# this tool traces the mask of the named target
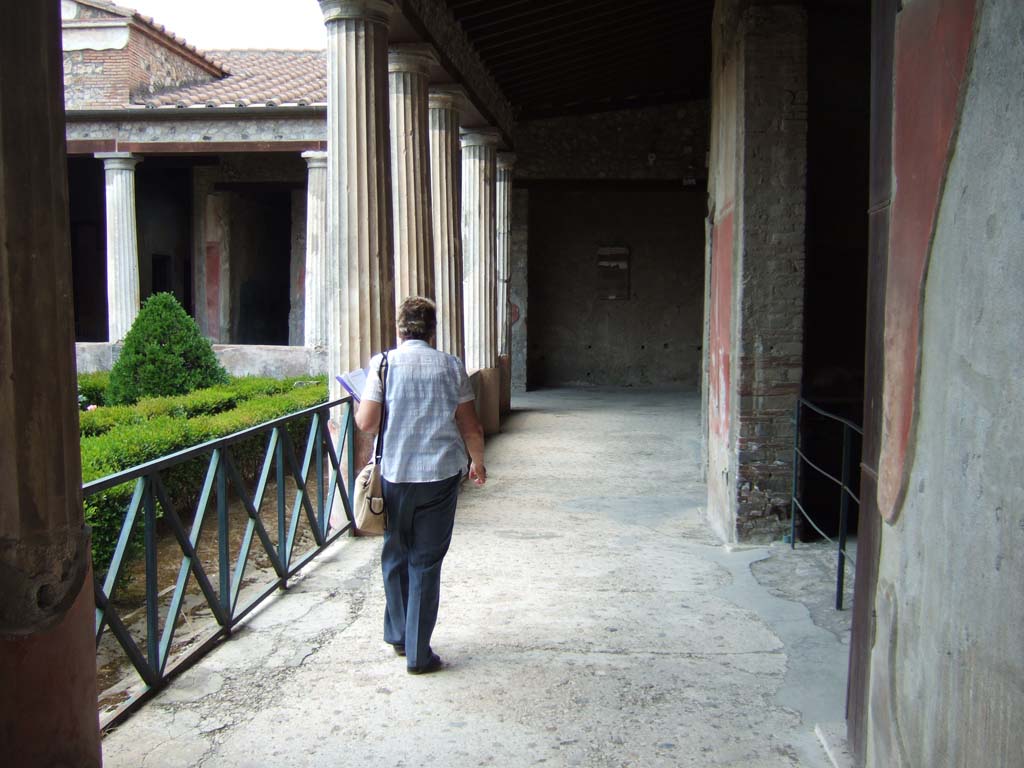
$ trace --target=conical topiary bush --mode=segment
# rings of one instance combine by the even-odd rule
[[[218,362],[209,341],[202,336],[195,322],[170,293],[158,293],[146,300],[125,339],[120,356],[112,369],[106,399],[107,404],[132,404],[142,397],[179,395],[201,388],[227,383],[228,375]]]

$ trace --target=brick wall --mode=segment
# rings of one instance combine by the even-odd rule
[[[210,81],[215,78],[209,71],[178,51],[168,47],[136,27],[130,26],[126,48],[118,48],[69,50],[63,53],[64,69],[65,104],[68,109],[101,109],[122,107],[131,103],[144,103],[146,97],[160,89]]]
[[[738,379],[737,494],[737,533],[740,539],[772,537],[786,524],[789,516],[794,433],[792,419],[802,373],[802,357],[807,144],[807,38],[805,10],[795,6],[750,7],[744,16],[744,85],[742,198],[743,242],[740,263],[737,368]]]

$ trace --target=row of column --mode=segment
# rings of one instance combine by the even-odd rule
[[[410,294],[434,297],[438,306],[437,348],[462,357],[470,369],[496,368],[507,315],[507,260],[499,266],[499,232],[507,239],[508,221],[499,222],[499,198],[507,200],[508,192],[498,193],[498,133],[495,129],[460,131],[460,113],[466,97],[458,86],[429,87],[430,69],[438,63],[431,47],[421,44],[387,45],[392,4],[387,0],[320,0],[327,29],[328,85],[328,153],[309,153],[309,226],[322,228],[308,233],[306,345],[327,348],[329,371],[343,371],[366,365],[371,354],[394,345],[395,306]],[[511,184],[511,163],[503,160],[504,183]],[[318,218],[321,206],[326,210],[325,223]]]
[[[509,193],[514,155],[497,152],[499,133],[492,129],[460,130],[460,114],[466,94],[457,86],[428,87],[429,72],[437,60],[429,45],[388,46],[388,28],[393,7],[390,0],[320,0],[327,29],[328,73],[327,152],[308,152],[307,264],[305,278],[305,346],[327,349],[328,370],[335,373],[366,365],[371,354],[394,344],[395,306],[410,294],[434,297],[438,306],[438,348],[463,358],[470,369],[496,368],[499,354],[508,352],[508,271]],[[110,341],[122,340],[138,312],[140,302],[134,170],[140,158],[127,154],[100,154],[106,175],[108,312]]]

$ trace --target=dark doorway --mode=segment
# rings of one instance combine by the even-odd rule
[[[108,334],[105,239],[105,183],[103,161],[90,157],[69,157],[67,162],[75,335],[76,342],[101,342],[107,340]]]
[[[538,182],[530,185],[528,268],[530,311],[527,385],[531,388],[562,385],[654,386],[670,385],[700,387],[705,191],[676,182],[582,181],[578,182]]]
[[[288,345],[289,341],[291,234],[291,186],[284,184],[230,184],[232,194],[230,231],[231,313],[230,338],[234,344]]]
[[[868,233],[868,182],[870,87],[870,16],[867,4],[859,0],[834,0],[808,9],[808,140],[804,352],[802,394],[816,405],[859,425],[863,411]],[[801,443],[805,453],[836,478],[841,476],[843,426],[805,409],[801,415]],[[801,475],[801,501],[817,526],[830,536],[839,533],[839,492],[835,484],[810,468]],[[856,434],[848,461],[856,489],[861,443]],[[818,538],[818,534],[808,525],[802,527],[802,539]],[[858,508],[851,504],[850,530],[856,531]]]
[[[143,301],[154,293],[169,292],[175,296],[189,314],[193,314],[191,241],[192,221],[192,173],[190,161],[173,158],[147,158],[136,167],[138,239],[140,270],[140,295]]]

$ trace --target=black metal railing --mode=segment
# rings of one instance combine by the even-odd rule
[[[82,491],[86,498],[134,481],[134,489],[105,579],[95,581],[97,649],[108,627],[143,682],[102,724],[113,726],[234,630],[245,617],[329,545],[353,527],[350,499],[354,480],[353,413],[351,398],[344,398],[307,409],[85,484]],[[136,526],[141,522],[144,565],[145,648],[139,646],[114,603],[130,550],[138,548]],[[191,575],[216,622],[204,638],[170,664],[174,639]],[[207,461],[204,481],[189,529],[170,498],[164,480],[166,473],[186,462]],[[161,595],[158,591],[157,519],[173,536],[183,557],[169,601],[161,628]],[[260,585],[241,602],[244,575],[256,538],[274,573],[271,581]],[[262,467],[251,493],[232,452],[265,437]],[[216,513],[216,575],[212,580],[197,552],[212,498]],[[243,506],[247,521],[236,556],[232,557],[229,536],[231,500]],[[260,515],[272,474],[276,492],[277,540],[273,542]],[[330,409],[344,407],[345,419],[337,451],[328,428]],[[347,520],[344,526],[330,532],[330,514],[338,493]],[[295,551],[303,517],[314,544],[304,553]],[[290,430],[306,433],[301,463]],[[289,510],[287,486],[294,482],[294,497]],[[345,453],[347,474],[341,472],[339,454]]]
[[[850,420],[829,412],[802,397],[796,402],[794,419],[795,430],[790,541],[791,547],[796,548],[796,511],[824,538],[836,547],[837,563],[835,609],[843,610],[846,563],[848,559],[855,568],[855,559],[846,551],[849,529],[849,504],[851,500],[859,507],[859,472],[857,476],[857,492],[852,488],[851,478],[854,473],[851,468],[851,462],[859,463],[858,457],[854,456],[854,436],[863,437],[863,429]],[[842,456],[838,477],[822,467],[820,461],[814,462],[806,455],[801,437],[802,412],[805,408],[842,426]],[[813,520],[800,499],[801,466],[805,464],[839,488],[839,515],[837,540],[833,541]]]

